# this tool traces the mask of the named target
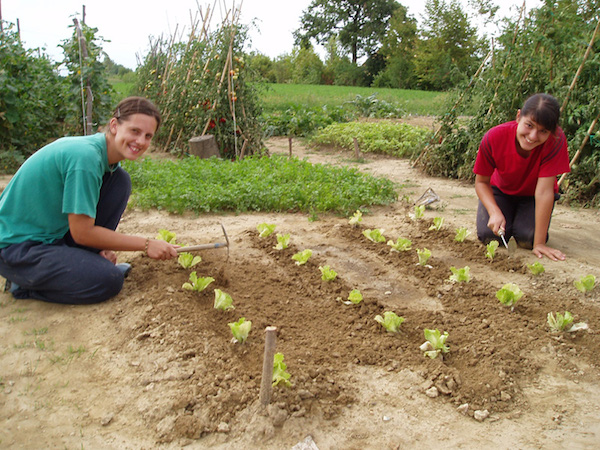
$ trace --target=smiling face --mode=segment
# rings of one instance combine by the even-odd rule
[[[136,160],[146,151],[150,144],[158,125],[157,120],[153,117],[145,114],[137,113],[120,120],[113,117],[109,123],[109,132],[107,142],[107,151],[109,164],[114,164],[125,159],[130,160]]]
[[[551,132],[541,125],[536,122],[529,116],[521,115],[521,111],[519,109],[516,119],[518,123],[516,134],[516,142],[522,151],[530,152],[535,148],[545,143],[550,136]]]

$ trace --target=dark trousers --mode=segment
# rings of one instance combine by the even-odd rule
[[[112,263],[98,254],[100,250],[78,246],[68,232],[64,238],[49,244],[31,241],[11,245],[0,250],[0,275],[20,286],[13,294],[16,299],[31,298],[49,302],[68,304],[90,304],[104,301],[118,294],[122,288],[124,280],[122,272]],[[129,174],[120,167],[114,172],[105,174],[97,207],[96,225],[115,230],[126,207],[131,191],[131,180]]]
[[[507,241],[513,235],[520,247],[532,249],[535,231],[535,198],[532,196],[515,196],[506,194],[496,187],[492,186],[495,200],[506,220],[506,233],[505,237]],[[499,237],[494,234],[488,227],[489,215],[483,204],[479,200],[477,215],[477,235],[480,241],[486,244],[493,240],[497,240],[501,242]],[[559,198],[559,194],[555,194],[555,202]],[[545,240],[548,241],[548,234]]]

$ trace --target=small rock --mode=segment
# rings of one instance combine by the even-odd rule
[[[501,391],[500,396],[501,401],[510,401],[512,399],[511,395],[504,391]]]
[[[224,422],[220,422],[217,427],[217,432],[222,433],[227,433],[230,431],[230,427],[228,423]]]
[[[303,400],[304,400],[315,397],[314,396],[314,394],[307,390],[303,389],[298,391],[298,396]]]
[[[481,422],[485,420],[489,415],[489,411],[487,410],[476,410],[474,413],[474,417],[476,420]]]
[[[468,403],[464,403],[466,404],[461,404],[457,409],[461,414],[466,415],[467,415],[469,407]]]
[[[114,417],[114,415],[115,414],[111,413],[102,418],[101,423],[102,426],[106,426],[111,423]]]
[[[385,422],[388,422],[392,420],[393,419],[389,416],[385,416],[385,414],[382,419],[384,423]]]
[[[432,387],[428,389],[425,392],[426,395],[431,398],[435,398],[438,397],[439,393],[438,389],[436,387]]]

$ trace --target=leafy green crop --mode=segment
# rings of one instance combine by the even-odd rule
[[[595,285],[595,280],[596,280],[595,276],[590,274],[591,275],[582,276],[579,280],[575,280],[574,282],[574,286],[580,291],[584,293],[588,292],[594,289]]]
[[[358,226],[362,221],[362,212],[359,210],[357,210],[349,220],[349,222],[348,223],[353,226]]]
[[[189,275],[189,281],[183,284],[182,287],[183,289],[201,292],[211,283],[215,280],[211,277],[198,277],[195,271]]]
[[[422,219],[424,217],[425,205],[415,205],[414,207],[414,211],[411,213],[409,213],[409,217],[413,220],[417,221]]]
[[[183,268],[188,269],[194,266],[202,261],[202,260],[201,256],[195,256],[192,254],[188,252],[181,252],[178,258],[178,262]]]
[[[219,289],[214,290],[215,295],[214,306],[215,309],[220,309],[224,311],[228,311],[229,310],[234,309],[232,297],[228,294]]]
[[[443,225],[444,221],[444,218],[442,217],[436,217],[433,219],[433,223],[429,228],[429,230],[432,230],[439,231]]]
[[[287,371],[287,365],[283,361],[285,356],[281,353],[277,353],[274,355],[273,376],[273,381],[272,385],[276,386],[280,383],[287,387],[291,387],[291,383],[289,380],[291,376]]]
[[[513,308],[517,301],[521,299],[524,294],[520,288],[516,284],[512,283],[506,283],[501,289],[497,291],[496,296],[500,302],[504,305],[509,306]]]
[[[420,350],[424,351],[424,355],[434,359],[441,355],[442,359],[444,354],[449,352],[449,348],[446,344],[446,340],[450,337],[448,332],[444,332],[443,336],[438,329],[433,330],[429,329],[425,329],[424,334],[426,342],[420,346]]]
[[[450,277],[450,280],[456,282],[469,282],[471,279],[470,271],[470,267],[469,266],[465,266],[465,267],[458,269],[455,267],[450,267],[452,274]]]
[[[425,248],[423,249],[417,249],[418,260],[418,264],[422,266],[426,266],[428,261],[429,260],[431,256],[431,252],[429,249]]]
[[[306,249],[293,255],[291,258],[296,261],[296,265],[301,265],[305,264],[312,255],[312,250],[310,249]]]
[[[327,265],[325,266],[319,266],[319,270],[321,271],[322,277],[321,277],[323,281],[331,281],[335,280],[337,276],[337,272],[330,268],[331,267]]]
[[[381,324],[388,332],[392,333],[396,333],[399,331],[401,324],[406,320],[402,317],[398,316],[393,312],[389,311],[384,312],[383,317],[381,315],[377,315],[374,320]]]
[[[277,225],[273,224],[261,223],[262,224],[258,224],[256,228],[257,228],[260,237],[267,237],[273,233]]]
[[[277,242],[276,246],[273,247],[274,249],[281,250],[288,248],[289,243],[290,239],[290,234],[285,234],[283,235],[278,233],[276,236]]]
[[[572,324],[574,319],[571,313],[567,311],[565,311],[564,315],[558,312],[557,312],[555,317],[551,311],[547,316],[547,322],[550,327],[552,331],[558,332],[561,331],[565,331],[570,328]]]
[[[353,289],[349,294],[348,299],[351,303],[355,304],[359,304],[363,299],[363,297],[361,293],[358,289]]]
[[[399,237],[395,243],[391,240],[387,241],[387,245],[392,247],[390,251],[402,252],[407,251],[411,249],[412,244],[411,240],[404,238]]]
[[[537,261],[532,264],[527,264],[527,266],[533,275],[538,275],[545,272],[545,269],[543,265],[538,261]]]
[[[176,244],[176,235],[175,233],[165,229],[160,229],[156,239],[165,241],[172,244]]]
[[[456,232],[455,241],[459,242],[463,242],[470,233],[470,231],[465,227],[461,227],[456,230]]]
[[[385,238],[382,233],[386,230],[380,229],[367,229],[362,232],[362,233],[366,238],[373,242],[378,243],[385,242]]]
[[[236,322],[228,323],[233,335],[236,342],[243,343],[247,340],[248,335],[251,329],[252,323],[251,321],[246,321],[244,317],[242,317]]]
[[[488,258],[492,261],[495,257],[495,253],[499,245],[499,242],[495,240],[491,240],[486,246],[486,251],[485,256]]]

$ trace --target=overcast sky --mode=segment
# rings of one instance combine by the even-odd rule
[[[133,69],[137,67],[136,54],[143,57],[148,50],[149,36],[172,36],[177,27],[179,37],[181,30],[190,31],[191,16],[196,14],[200,6],[204,12],[215,4],[213,0],[4,0],[0,0],[2,19],[6,22],[16,23],[19,18],[22,39],[26,48],[44,47],[53,60],[62,61],[62,49],[56,47],[72,34],[73,16],[81,20],[83,5],[86,5],[86,22],[88,26],[98,28],[98,35],[109,41],[103,44],[103,48],[113,61]],[[299,26],[302,13],[312,0],[236,0],[236,7],[241,6],[241,23],[250,24],[254,19],[257,26],[250,28],[251,50],[256,50],[272,58],[291,52],[293,45],[293,33]],[[522,4],[522,0],[494,0],[501,8],[501,16],[514,16]],[[420,20],[425,2],[420,0],[398,1],[407,7],[409,14]],[[219,0],[215,9],[212,24],[215,28],[223,17],[224,3],[230,10],[234,0]],[[540,6],[542,0],[527,0],[527,9]],[[465,6],[468,0],[460,0]]]

